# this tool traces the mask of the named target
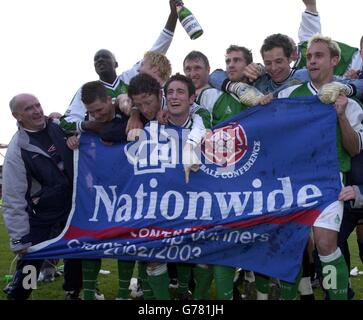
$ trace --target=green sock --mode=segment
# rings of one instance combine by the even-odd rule
[[[189,288],[189,281],[191,274],[192,265],[190,264],[178,263],[176,266],[177,270],[178,286],[177,293],[180,295],[186,294],[188,292]]]
[[[143,292],[143,296],[144,300],[155,300],[155,298],[151,287],[148,281],[148,276],[146,270],[147,267],[146,262],[138,261],[138,276],[141,281],[141,284]]]
[[[95,259],[93,260],[82,260],[82,266],[83,288],[83,294],[84,300],[95,300],[95,292],[98,274],[101,267],[101,259]]]
[[[302,274],[302,270],[300,267],[300,270],[296,279],[294,283],[291,283],[280,280],[281,294],[281,299],[284,300],[296,300],[297,298],[298,288],[299,284]]]
[[[156,299],[159,300],[169,300],[171,299],[169,291],[169,279],[168,274],[169,273],[165,272],[159,275],[148,275],[148,280],[153,292]]]
[[[208,300],[210,297],[210,287],[212,282],[213,276],[213,269],[209,266],[205,265],[199,266],[201,265],[196,265],[193,270],[193,271],[195,282],[194,298],[197,300]]]
[[[338,248],[337,251],[331,255],[327,256],[320,257],[322,263],[323,283],[324,288],[328,291],[331,300],[347,300],[347,291],[349,280],[349,275],[347,267],[345,260]]]
[[[270,278],[269,277],[259,273],[255,272],[255,282],[257,293],[257,300],[268,300],[269,286],[269,282]]]
[[[215,265],[214,268],[214,276],[216,288],[216,299],[219,300],[232,300],[233,296],[233,282],[235,274],[235,267],[231,267]]]
[[[117,298],[128,299],[129,297],[129,284],[133,273],[135,262],[136,261],[128,261],[118,260],[118,265],[119,285],[118,293]]]

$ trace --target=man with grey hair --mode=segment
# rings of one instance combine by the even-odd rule
[[[29,275],[29,270],[36,271],[34,283],[37,279],[43,261],[23,258],[29,247],[36,244],[52,238],[61,233],[65,225],[71,207],[73,179],[73,153],[66,145],[66,136],[60,127],[44,116],[43,110],[38,98],[31,94],[23,93],[11,98],[10,107],[12,114],[17,121],[18,129],[9,144],[4,163],[3,172],[3,215],[6,228],[10,237],[10,248],[18,257],[17,265],[13,280],[4,290],[7,295],[8,299],[24,300],[29,297],[34,286],[27,288],[23,285],[24,278]],[[65,281],[63,288],[67,293],[66,298],[76,299],[81,289],[81,269],[79,260],[65,261]]]

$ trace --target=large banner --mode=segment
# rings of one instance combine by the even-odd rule
[[[181,154],[187,133],[176,127],[165,127],[153,122],[145,128],[144,133],[136,143],[108,145],[92,134],[82,134],[79,152],[75,153],[75,175],[73,205],[66,228],[59,237],[32,247],[27,258],[112,258],[116,259],[197,263],[233,266],[255,271],[287,281],[294,281],[301,263],[303,251],[315,220],[324,209],[337,199],[341,187],[336,148],[336,114],[333,107],[321,104],[316,97],[277,100],[265,107],[254,107],[230,119],[207,134],[200,151],[202,163],[199,172],[191,172],[189,184],[185,183]]]

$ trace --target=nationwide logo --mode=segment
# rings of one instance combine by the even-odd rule
[[[124,151],[130,164],[134,165],[134,174],[137,175],[153,173],[165,173],[166,168],[175,168],[178,161],[178,151],[179,147],[178,134],[175,130],[169,128],[167,129],[163,126],[159,126],[157,122],[151,121],[149,126],[145,127],[137,142],[125,145]]]
[[[200,148],[194,150],[196,156],[201,160],[200,168],[203,172],[216,178],[235,178],[247,172],[253,165],[257,159],[260,149],[260,141],[253,141],[249,142],[244,128],[238,123],[230,123],[230,124],[212,131],[207,131]],[[124,150],[129,162],[134,168],[134,174],[137,175],[155,173],[165,173],[167,169],[174,168],[180,163],[181,159],[179,156],[182,147],[188,136],[190,131],[186,129],[179,132],[170,127],[166,127],[155,122],[150,122],[150,125],[145,127],[140,136],[138,141],[125,145]]]
[[[260,148],[260,141],[253,141],[253,144],[249,145],[248,139],[245,131],[239,123],[231,123],[226,126],[208,132],[202,144],[202,153],[205,158],[204,164],[201,165],[201,169],[207,174],[215,177],[216,178],[233,178],[241,175],[249,170],[257,159]],[[249,155],[249,158],[243,163],[241,163],[242,159]]]

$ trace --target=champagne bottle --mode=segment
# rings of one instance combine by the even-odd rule
[[[184,6],[183,2],[181,1],[176,0],[175,2],[178,15],[178,17],[183,27],[191,39],[196,39],[202,35],[203,33],[202,27],[200,25],[190,10]]]

